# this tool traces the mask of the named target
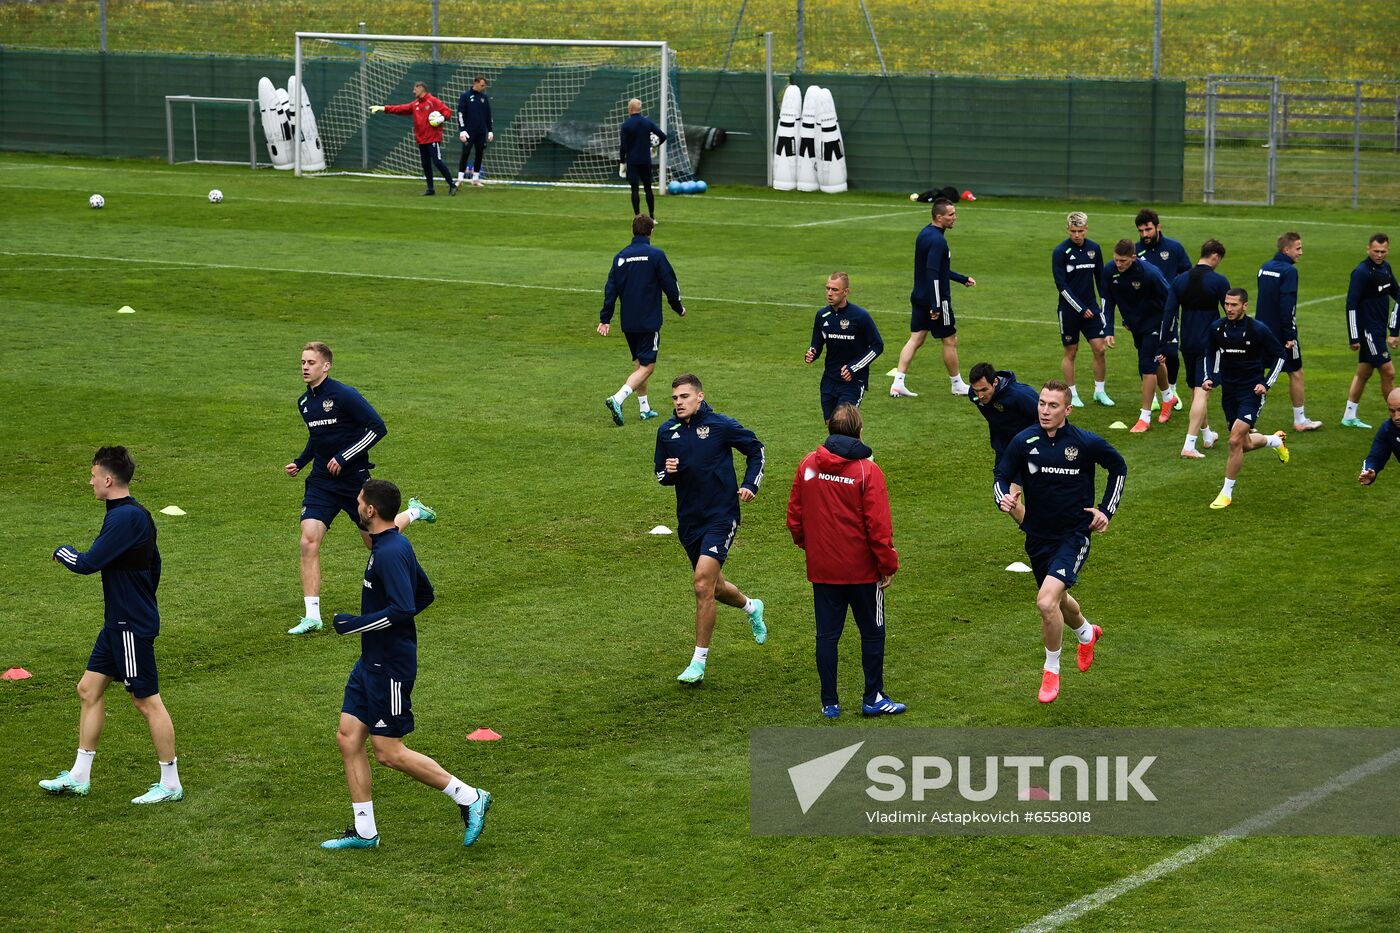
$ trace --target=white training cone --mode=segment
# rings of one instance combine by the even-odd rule
[[[664,525],[658,525],[650,530],[649,534],[654,535],[669,535],[673,533],[669,528]]]
[[[125,305],[118,309],[117,313],[126,314],[132,314],[136,313],[134,309],[127,305]]]
[[[183,516],[187,514],[186,512],[177,506],[172,505],[159,510],[163,514],[174,516]]]
[[[1007,572],[1024,573],[1028,573],[1032,572],[1032,568],[1020,561],[1017,561],[1012,563],[1005,568]]]

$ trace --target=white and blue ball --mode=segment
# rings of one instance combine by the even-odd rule
[[[216,188],[209,191],[208,196],[209,203],[216,204],[221,203],[224,197],[222,191]]]
[[[105,205],[105,200],[102,195],[94,193],[90,197],[88,202],[91,209],[102,209]]]

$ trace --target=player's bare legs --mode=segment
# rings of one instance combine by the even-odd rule
[[[372,774],[364,744],[369,736],[368,727],[352,715],[342,712],[337,733],[337,743],[341,752],[349,790],[352,802],[372,800]]]
[[[133,702],[137,709],[146,719],[159,760],[163,762],[174,761],[176,756],[175,735],[172,720],[158,693],[144,698],[133,697]]]
[[[648,380],[655,370],[655,364],[645,364],[637,363],[635,371],[627,379],[625,384],[636,394],[640,396],[647,395]]]
[[[370,737],[376,760],[381,764],[407,775],[424,784],[437,790],[445,790],[452,777],[434,759],[408,748],[401,739],[375,735]]]
[[[1069,386],[1076,386],[1076,379],[1075,374],[1078,343],[1064,345],[1064,351],[1061,364],[1063,379]]]
[[[696,598],[696,646],[708,649],[716,619],[717,602],[742,609],[747,601],[745,596],[723,576],[721,564],[713,558],[703,555],[697,562],[693,580],[693,586]]]
[[[943,361],[947,372],[950,377],[957,377],[960,373],[957,349],[957,336],[941,337]]]
[[[105,690],[112,681],[111,677],[92,671],[85,671],[76,688],[80,702],[79,748],[95,751],[98,746],[105,722]]]
[[[300,550],[300,571],[304,597],[318,597],[321,580],[319,550],[328,527],[318,519],[304,519],[301,523]]]
[[[897,374],[891,387],[890,394],[895,396],[915,397],[917,393],[910,392],[905,386],[904,382],[906,373],[914,357],[929,335],[929,331],[925,330],[911,332],[909,339],[900,351],[899,361],[897,365]]]

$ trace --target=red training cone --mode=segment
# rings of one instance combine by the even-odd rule
[[[32,674],[23,668],[16,667],[9,669],[0,675],[0,679],[7,680],[20,680],[32,678]]]
[[[977,199],[975,195],[969,190],[965,190],[961,196],[962,200],[969,201],[976,201]]]
[[[467,739],[474,741],[494,741],[503,738],[500,734],[489,728],[483,727],[476,730],[468,734]]]

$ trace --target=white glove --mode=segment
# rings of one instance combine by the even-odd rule
[[[619,167],[618,174],[619,178],[625,179],[627,176],[626,166],[625,163],[619,163]]]
[[[461,143],[466,144],[469,139],[469,134],[464,130],[459,133],[459,138]]]
[[[487,138],[487,142],[490,143],[494,141],[494,133],[489,131],[488,130]]]
[[[370,106],[370,114],[385,112],[385,107],[380,105]]]

